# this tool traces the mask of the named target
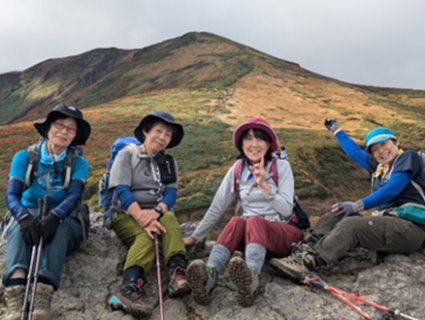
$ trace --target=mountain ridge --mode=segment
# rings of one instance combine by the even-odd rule
[[[390,126],[400,138],[404,148],[422,149],[425,138],[424,118],[425,91],[354,85],[309,71],[292,62],[276,58],[254,49],[213,34],[192,32],[142,49],[94,49],[80,55],[44,61],[20,73],[7,73],[0,76],[0,133],[3,138],[0,148],[0,178],[6,181],[10,162],[14,153],[36,141],[37,135],[32,125],[33,120],[44,117],[58,102],[72,103],[83,110],[84,116],[92,125],[92,134],[83,151],[90,164],[90,173],[84,198],[97,210],[97,180],[104,170],[110,146],[119,135],[131,135],[143,115],[159,109],[170,112],[185,126],[186,134],[181,146],[170,151],[178,160],[180,173],[179,196],[175,211],[185,212],[183,222],[201,214],[210,202],[223,176],[234,160],[236,153],[233,149],[231,132],[249,117],[258,116],[266,118],[277,131],[281,144],[287,148],[295,178],[296,191],[310,215],[319,215],[334,201],[359,198],[369,192],[368,177],[343,152],[333,137],[323,128],[323,117],[335,117],[350,136],[361,145],[367,131],[377,126]],[[4,195],[7,184],[0,184],[0,194]],[[3,195],[0,204],[5,205]]]
[[[114,48],[103,48],[90,50],[81,54],[63,58],[49,59],[39,63],[21,72],[12,72],[0,75],[0,102],[0,124],[6,124],[43,116],[48,106],[65,100],[82,108],[88,107],[129,95],[144,93],[153,90],[174,88],[185,85],[191,87],[210,79],[204,78],[214,76],[214,67],[220,65],[218,58],[214,59],[214,54],[236,52],[240,54],[255,54],[264,56],[268,55],[218,36],[208,33],[191,33],[144,48],[127,50]],[[171,64],[168,58],[176,55],[180,56]],[[296,66],[296,64],[279,59],[284,63]],[[184,50],[188,46],[193,47],[197,50]],[[197,59],[193,52],[202,57]],[[215,47],[211,53],[211,46]],[[156,64],[162,60],[161,65]],[[152,68],[146,67],[153,64]]]
[[[356,87],[370,91],[383,90],[379,87],[359,86],[321,75],[302,68],[297,63],[274,57],[255,49],[207,32],[190,32],[182,36],[139,49],[98,48],[80,54],[67,57],[45,60],[21,72],[11,72],[0,75],[0,125],[43,117],[50,106],[65,101],[83,108],[97,105],[130,95],[147,93],[153,90],[161,90],[182,87],[191,88],[214,87],[222,89],[226,88],[253,71],[260,65],[268,65],[284,73],[307,77],[314,77],[345,86]],[[423,97],[425,97],[425,91],[413,90]]]

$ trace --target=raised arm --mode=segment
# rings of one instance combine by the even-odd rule
[[[327,118],[324,120],[324,124],[327,129],[332,132],[343,149],[346,154],[353,160],[366,170],[369,171],[368,160],[371,156],[367,154],[341,129],[336,119],[332,118]]]

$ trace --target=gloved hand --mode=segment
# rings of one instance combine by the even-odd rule
[[[28,215],[19,221],[20,227],[21,236],[22,236],[26,244],[30,246],[38,245],[39,240],[40,236],[40,229],[41,225],[39,220],[34,218],[31,214],[28,214]]]
[[[41,220],[41,227],[40,231],[42,238],[43,236],[43,241],[45,245],[49,244],[53,239],[56,233],[60,220],[55,214],[51,213],[49,213],[46,217]]]
[[[339,210],[335,213],[335,217],[341,217],[345,218],[349,216],[356,215],[359,213],[358,210],[358,204],[355,202],[339,202],[341,203],[337,203],[337,210]]]
[[[324,124],[327,129],[333,133],[340,127],[336,119],[334,118],[328,118],[324,119]]]

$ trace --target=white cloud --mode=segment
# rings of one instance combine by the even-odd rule
[[[22,70],[47,59],[78,54],[98,47],[141,48],[194,31],[208,31],[255,48],[280,58],[299,63],[306,69],[349,82],[376,85],[425,89],[424,75],[425,71],[425,43],[422,39],[425,28],[425,2],[418,0],[363,0],[351,1],[329,0],[249,0],[205,0],[201,1],[185,0],[178,1],[170,0],[143,1],[137,0],[63,0],[59,1],[49,0],[28,1],[24,0],[0,1],[0,72]]]

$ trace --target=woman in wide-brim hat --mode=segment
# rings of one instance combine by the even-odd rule
[[[37,246],[42,238],[43,244],[39,268],[39,273],[33,319],[53,319],[50,308],[53,292],[59,288],[61,271],[66,256],[75,251],[83,240],[85,232],[81,221],[88,218],[88,212],[79,205],[88,175],[88,163],[74,146],[85,144],[90,134],[90,126],[78,108],[70,105],[60,104],[49,113],[44,121],[35,123],[34,126],[43,138],[36,144],[27,149],[17,152],[13,158],[10,169],[6,199],[8,208],[13,218],[7,229],[6,271],[3,277],[7,307],[6,319],[20,319],[27,274],[29,267],[32,247]],[[37,199],[44,199],[47,194],[49,196],[48,211],[43,218],[37,217],[39,204]]]
[[[77,108],[71,105],[63,104],[59,104],[49,113],[44,121],[38,122],[34,124],[35,127],[42,137],[48,138],[48,134],[51,124],[58,119],[63,119],[64,117],[74,119],[76,123],[77,127],[77,131],[75,136],[71,142],[69,146],[84,145],[86,142],[90,135],[91,129],[90,125],[87,121],[83,119],[83,115],[81,111]]]
[[[301,245],[302,250],[298,250],[289,258],[283,260],[273,259],[269,262],[281,271],[283,275],[299,282],[303,280],[305,274],[312,273],[317,267],[336,263],[347,251],[356,247],[361,247],[374,251],[395,254],[411,254],[421,247],[425,239],[425,178],[422,161],[418,153],[412,150],[404,150],[400,147],[400,143],[393,131],[384,127],[375,128],[365,136],[366,150],[364,150],[344,132],[334,118],[326,118],[324,122],[327,129],[332,132],[347,155],[371,175],[372,193],[356,201],[348,201],[335,203],[328,212],[317,221],[312,231]],[[415,212],[420,214],[422,221],[415,220],[412,216],[402,218],[396,213],[401,207],[408,212]],[[364,210],[375,209],[372,214],[363,216]],[[344,180],[344,174],[341,172],[341,183],[346,184],[350,182]]]
[[[184,239],[186,245],[191,245],[198,241],[202,241],[215,224],[219,220],[236,197],[240,200],[243,211],[242,216],[234,216],[224,228],[220,234],[206,264],[201,260],[195,260],[189,266],[187,272],[187,278],[192,290],[194,300],[202,305],[209,302],[210,292],[217,283],[217,275],[223,271],[227,263],[230,276],[236,287],[236,297],[239,304],[244,307],[251,306],[254,302],[254,295],[259,285],[259,276],[265,260],[266,255],[273,257],[283,257],[289,255],[292,243],[300,241],[303,235],[303,230],[287,223],[293,210],[294,188],[294,178],[289,162],[276,156],[279,149],[277,135],[266,120],[259,118],[251,118],[235,130],[233,136],[234,146],[239,153],[238,160],[228,171],[215,195],[214,199],[200,224],[191,236]],[[278,177],[278,185],[273,179],[273,175],[269,170],[271,161],[276,161]],[[236,249],[244,251],[245,260],[239,257],[231,258]],[[235,175],[239,171],[239,178]]]
[[[154,234],[158,234],[162,241],[165,262],[169,268],[170,275],[169,290],[169,296],[175,297],[187,294],[190,290],[185,279],[185,272],[187,261],[185,257],[186,253],[178,221],[171,210],[176,201],[178,182],[177,162],[170,156],[165,154],[164,150],[176,147],[181,141],[184,135],[184,131],[182,125],[176,122],[172,115],[163,111],[156,111],[144,117],[134,131],[134,135],[142,144],[138,146],[131,144],[123,148],[116,157],[113,163],[110,175],[109,188],[115,188],[116,199],[112,203],[114,210],[117,214],[112,221],[112,227],[119,238],[130,246],[124,265],[123,272],[124,279],[120,290],[109,299],[109,303],[113,309],[121,309],[136,317],[149,316],[157,303],[157,294],[152,292],[146,293],[146,280],[143,276],[151,269],[155,254]]]

